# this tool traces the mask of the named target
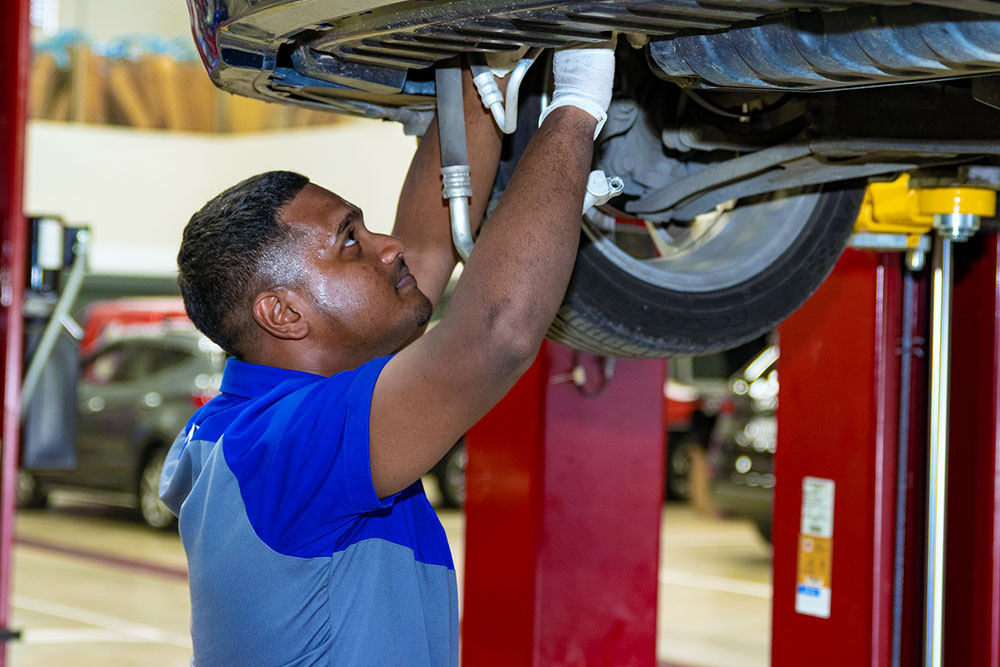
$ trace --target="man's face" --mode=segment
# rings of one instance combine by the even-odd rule
[[[331,192],[309,183],[280,213],[281,220],[295,229],[296,237],[291,242],[300,280],[298,290],[309,298],[313,312],[305,314],[310,318],[310,336],[318,336],[316,342],[354,353],[370,352],[372,358],[394,351],[430,318],[432,307],[430,301],[418,288],[403,259],[404,244],[394,237],[370,232],[365,228],[361,210]]]

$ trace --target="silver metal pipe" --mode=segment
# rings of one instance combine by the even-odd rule
[[[503,133],[511,134],[517,129],[519,93],[520,86],[528,70],[541,52],[541,48],[531,48],[517,64],[511,73],[507,88],[505,107],[505,116],[504,123],[501,128]]]
[[[463,260],[468,258],[473,246],[469,208],[469,199],[472,195],[470,170],[467,150],[462,77],[460,60],[456,57],[438,66],[435,75],[438,125],[442,160],[443,197],[448,200],[453,239],[457,249]]]
[[[929,468],[928,485],[928,509],[927,513],[925,643],[924,658],[925,667],[942,667],[944,596],[946,491],[949,418],[950,373],[951,296],[953,279],[952,260],[952,240],[939,236],[934,245],[933,268],[930,379]]]
[[[89,230],[80,230],[76,236],[75,258],[65,285],[33,355],[22,384],[20,402],[21,418],[25,416],[45,365],[48,360],[55,345],[58,334],[63,325],[63,320],[68,314],[77,297],[85,275],[89,245]]]
[[[453,241],[455,247],[463,261],[468,260],[474,246],[474,240],[472,235],[469,208],[469,199],[465,197],[453,197],[448,199]]]

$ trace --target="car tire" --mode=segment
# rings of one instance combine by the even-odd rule
[[[575,266],[564,300],[549,330],[548,338],[575,348],[611,357],[662,358],[679,355],[703,355],[730,349],[768,333],[806,301],[829,274],[847,244],[863,199],[864,183],[842,182],[791,192],[774,193],[735,203],[728,211],[720,211],[716,224],[722,233],[710,232],[696,250],[682,257],[652,262],[635,259],[585,223]],[[507,137],[491,200],[491,211],[511,178],[517,163],[537,125],[540,82],[526,82],[522,89],[518,128]]]
[[[701,355],[730,349],[767,333],[804,303],[827,277],[847,244],[861,203],[863,188],[838,187],[826,192],[816,192],[770,201],[769,213],[781,218],[784,208],[803,208],[800,197],[813,197],[801,231],[782,254],[761,269],[722,289],[690,291],[668,288],[648,282],[609,258],[594,240],[584,235],[567,293],[548,336],[573,347],[608,356],[646,358],[657,358],[676,355]],[[734,259],[718,254],[719,263]],[[762,244],[776,239],[764,238]]]
[[[443,458],[436,468],[435,474],[438,484],[443,507],[458,508],[463,507],[466,497],[466,480],[465,476],[468,459],[464,439],[458,442]]]
[[[16,492],[17,504],[19,508],[40,508],[46,506],[48,502],[48,495],[47,491],[33,474],[24,470],[19,470],[17,478],[17,487]]]
[[[149,526],[155,529],[164,530],[171,528],[176,524],[176,518],[159,497],[159,480],[165,460],[167,448],[159,447],[151,451],[140,472],[137,488],[137,506],[142,520]]]

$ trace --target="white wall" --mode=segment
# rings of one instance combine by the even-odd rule
[[[58,0],[58,29],[79,29],[98,41],[107,41],[131,34],[156,34],[166,38],[191,35],[185,0]]]
[[[70,223],[90,225],[93,231],[91,272],[140,275],[170,275],[176,271],[175,259],[183,228],[192,213],[214,195],[250,175],[274,169],[297,170],[363,208],[368,228],[385,233],[391,229],[397,198],[416,144],[415,138],[404,136],[400,124],[358,120],[322,129],[313,128],[244,135],[213,135],[141,130],[35,121],[28,124],[25,210],[30,214],[56,214]]]

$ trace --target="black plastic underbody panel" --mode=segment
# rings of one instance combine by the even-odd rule
[[[779,0],[595,0],[588,2],[540,2],[536,0],[422,0],[392,3],[384,0],[188,0],[195,34],[206,67],[217,85],[234,93],[348,113],[407,120],[408,114],[432,108],[434,84],[429,70],[436,62],[460,53],[512,51],[523,45],[556,48],[574,41],[604,41],[614,32],[630,34],[633,45],[646,40],[653,65],[682,86],[814,90],[932,79],[1000,72],[1000,0],[873,0],[868,2]]]

